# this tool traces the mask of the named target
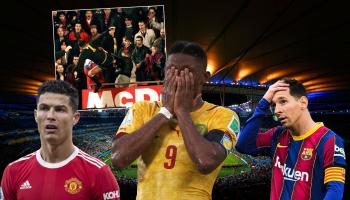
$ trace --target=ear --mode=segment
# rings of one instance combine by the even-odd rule
[[[34,109],[34,117],[37,124],[38,122],[37,115],[37,111],[38,110]]]
[[[75,125],[79,122],[80,118],[80,113],[77,111],[76,111],[73,116],[73,125]]]
[[[302,109],[303,110],[304,110],[308,108],[308,100],[306,96],[302,96],[301,98],[300,96],[299,103],[300,101],[300,105]]]
[[[210,72],[208,71],[206,71],[204,75],[204,83],[208,82],[211,76]]]

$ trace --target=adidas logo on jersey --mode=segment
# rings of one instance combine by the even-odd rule
[[[20,187],[20,189],[31,189],[32,188],[28,180],[24,182]]]

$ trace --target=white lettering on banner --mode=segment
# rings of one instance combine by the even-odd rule
[[[344,157],[342,158],[346,159],[345,154],[344,148],[341,148],[336,145],[335,146],[334,152],[335,150],[334,156]]]
[[[143,86],[134,88],[134,87],[122,89],[118,88],[106,89],[100,92],[100,95],[89,90],[85,90],[82,94],[83,100],[83,104],[82,109],[93,108],[102,108],[125,107],[131,107],[135,102],[148,100],[149,101],[159,101],[161,97],[160,92],[161,94],[162,86],[151,86],[145,87]]]
[[[101,99],[98,94],[99,93],[89,92],[89,96],[88,101],[87,108],[95,108],[96,105],[96,108],[115,107],[114,106],[113,100],[112,93],[110,90],[107,90],[102,92]]]
[[[299,170],[295,171],[296,170],[292,169],[285,164],[283,165],[282,166],[279,160],[280,159],[278,155],[276,158],[276,162],[275,162],[274,166],[280,168],[282,170],[282,174],[283,174],[285,180],[296,181],[298,181],[299,180],[308,182],[309,178],[309,174],[307,172],[297,171]]]
[[[103,193],[103,196],[104,200],[108,200],[115,199],[120,197],[119,191],[117,190],[115,191]]]
[[[157,92],[155,90],[147,88],[143,88],[141,89],[135,89],[135,96],[136,96],[135,100],[136,102],[145,100],[145,96],[146,94],[149,98],[149,101],[157,101],[159,100],[159,96]]]
[[[125,98],[129,100],[133,100],[133,97],[131,93],[129,92],[124,91],[117,93],[115,96],[115,100],[114,100],[116,108],[117,107],[131,107],[133,104],[133,102],[128,102],[124,104],[122,103],[122,99]]]

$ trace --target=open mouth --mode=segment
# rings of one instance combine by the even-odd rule
[[[48,132],[53,132],[57,130],[59,128],[55,125],[48,124],[50,125],[45,125],[45,130]]]
[[[287,117],[282,116],[277,119],[282,123],[282,124],[286,122],[287,118]]]

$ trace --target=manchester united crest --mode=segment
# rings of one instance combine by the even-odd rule
[[[301,158],[304,160],[310,160],[312,156],[313,152],[313,148],[304,148],[302,154],[301,153]]]
[[[71,178],[67,180],[66,179],[64,186],[66,191],[71,194],[75,194],[79,193],[82,188],[82,182],[78,179],[74,177],[75,178]]]

